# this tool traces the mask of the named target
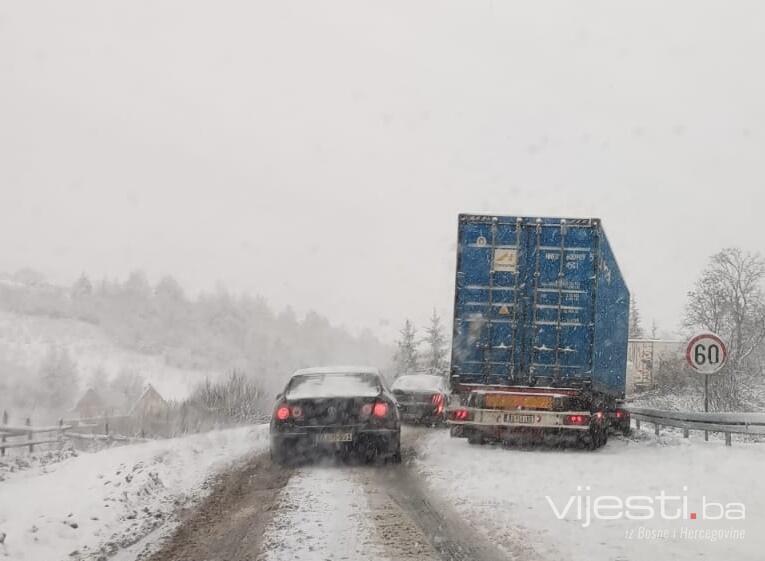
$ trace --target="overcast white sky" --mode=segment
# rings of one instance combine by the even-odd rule
[[[398,325],[406,315],[423,324],[432,306],[450,312],[457,213],[462,211],[601,217],[633,294],[637,296],[646,324],[654,317],[664,329],[678,325],[686,294],[709,254],[727,245],[765,250],[765,73],[765,4],[758,2],[651,1],[635,2],[489,2],[471,1],[331,2],[67,1],[0,2],[0,271],[29,266],[67,283],[79,274],[122,276],[139,267],[154,279],[169,272],[193,290],[211,289],[219,279],[232,289],[262,294],[278,307],[290,303],[301,313],[312,308],[349,327]]]

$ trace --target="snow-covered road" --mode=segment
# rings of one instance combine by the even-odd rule
[[[739,443],[728,449],[722,443],[637,432],[632,438],[614,438],[601,450],[473,446],[443,430],[404,429],[404,465],[363,465],[331,461],[288,467],[272,465],[267,455],[267,427],[251,427],[111,449],[12,474],[0,484],[0,530],[7,534],[0,557],[21,561],[95,560],[105,556],[114,561],[145,559],[160,561],[223,559],[268,561],[355,560],[422,561],[507,558],[515,561],[604,560],[762,560],[765,520],[765,486],[759,472],[765,461],[765,446]],[[717,521],[723,507],[734,515]],[[213,486],[208,485],[213,474],[221,474]],[[663,517],[658,497],[666,503]],[[594,516],[599,507],[606,517]]]
[[[293,475],[280,498],[277,514],[267,529],[263,549],[263,561],[319,561],[348,558],[358,561],[435,561],[439,558],[429,544],[429,540],[407,514],[398,507],[378,484],[375,469],[363,466],[341,466],[330,464],[302,467]]]
[[[627,439],[612,438],[604,449],[593,452],[575,449],[505,448],[498,446],[472,446],[463,439],[454,439],[444,432],[430,434],[419,446],[416,467],[433,491],[448,500],[475,531],[503,546],[511,556],[552,561],[635,560],[762,560],[765,547],[765,479],[761,476],[765,459],[765,446],[758,444],[738,444],[727,449],[721,443],[667,436],[657,440],[652,434],[639,432]],[[740,513],[731,511],[732,519],[710,520],[720,514],[720,508],[711,503],[722,504],[726,509],[737,502],[745,507],[744,519],[736,519]],[[668,517],[681,510],[679,520],[662,517],[659,497],[662,493],[679,499],[663,499]],[[597,508],[613,519],[596,519],[592,515]],[[704,518],[702,501],[705,496],[708,517]],[[687,499],[687,514],[682,513],[683,497]],[[560,520],[554,511],[565,515]]]

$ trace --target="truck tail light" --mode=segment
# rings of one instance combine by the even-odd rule
[[[574,425],[581,426],[588,425],[590,421],[590,415],[572,414],[574,415],[567,415],[564,419],[564,425]]]
[[[468,409],[464,408],[460,408],[453,411],[452,418],[456,421],[466,421],[470,419],[470,413]]]

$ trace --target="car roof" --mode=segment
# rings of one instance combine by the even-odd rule
[[[364,366],[338,365],[336,366],[329,366],[313,367],[300,369],[294,372],[292,376],[303,375],[334,374],[371,374],[380,375],[380,371],[376,367]]]

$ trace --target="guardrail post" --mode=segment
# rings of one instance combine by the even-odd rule
[[[684,428],[683,431],[683,437],[685,438],[689,438],[689,430],[688,428]]]
[[[58,440],[63,440],[64,435],[63,426],[63,418],[60,418],[58,424],[59,428],[57,438],[58,436]]]
[[[27,439],[31,442],[33,438],[33,434],[31,430],[30,429],[27,434]],[[31,418],[27,416],[25,423],[26,427],[31,427]],[[33,444],[29,444],[29,453],[33,453],[34,446]]]
[[[660,425],[657,423],[655,423],[655,435],[658,437],[660,434]]]
[[[636,418],[635,421],[636,425],[636,429],[640,430],[640,419]]]
[[[6,449],[1,444],[6,442],[6,437],[3,433],[2,437],[0,437],[0,456],[5,456],[5,451]],[[6,410],[4,410],[3,413],[2,420],[2,424],[7,426],[8,422],[8,414]]]
[[[732,446],[732,438],[731,433],[727,432],[725,434],[725,445],[728,446]]]

